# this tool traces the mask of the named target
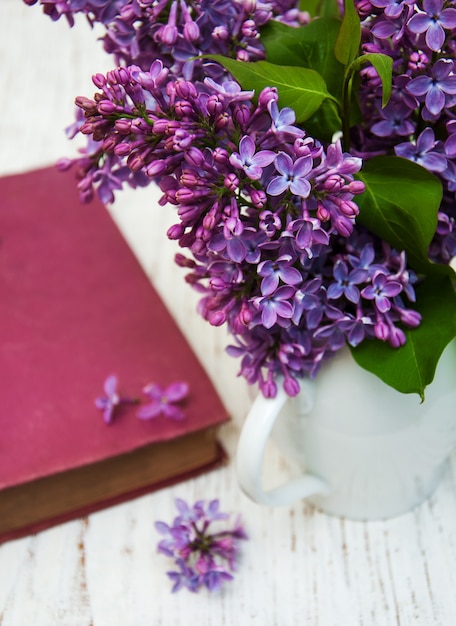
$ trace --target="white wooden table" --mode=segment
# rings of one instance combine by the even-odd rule
[[[313,511],[304,504],[278,509],[265,509],[251,503],[237,487],[233,461],[223,469],[56,528],[0,546],[0,626],[171,626],[175,624],[289,626],[393,626],[453,626],[456,622],[456,461],[454,457],[436,494],[417,510],[387,522],[348,522]],[[68,142],[62,129],[73,120],[73,97],[92,94],[91,74],[111,68],[111,61],[83,19],[71,32],[64,20],[54,24],[37,6],[27,7],[19,0],[0,0],[0,174],[11,173],[53,163],[59,156],[75,154],[76,146]],[[166,226],[174,220],[170,209],[157,208],[152,188],[122,195],[113,210],[116,220],[212,378],[234,421],[220,433],[225,446],[233,458],[240,427],[252,398],[243,379],[237,377],[238,362],[223,354],[227,339],[223,330],[210,328],[195,312],[197,297],[183,279],[183,272],[172,263],[176,247],[165,237]],[[243,545],[242,562],[234,581],[218,593],[172,593],[165,573],[169,565],[165,557],[156,553],[157,536],[152,523],[157,519],[171,521],[175,514],[174,497],[190,500],[219,497],[223,508],[242,515],[251,539]],[[282,459],[271,449],[267,480],[279,480],[286,472]]]

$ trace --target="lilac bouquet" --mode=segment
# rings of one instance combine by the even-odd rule
[[[177,254],[177,263],[188,271],[186,279],[201,293],[199,311],[211,325],[226,324],[234,339],[228,353],[241,358],[241,373],[268,397],[276,395],[278,378],[289,395],[297,395],[301,377],[316,375],[322,362],[348,344],[357,362],[400,391],[423,394],[444,348],[456,335],[456,301],[450,262],[456,255],[455,202],[456,180],[456,3],[449,0],[345,0],[270,0],[38,0],[52,20],[64,15],[72,26],[76,12],[105,26],[104,47],[114,58],[116,69],[93,77],[95,96],[75,98],[79,113],[69,135],[85,134],[89,142],[80,157],[72,161],[62,159],[59,167],[75,169],[82,201],[89,201],[96,192],[104,202],[113,202],[115,190],[157,183],[163,193],[161,203],[176,207],[176,222],[167,233],[187,252]]]

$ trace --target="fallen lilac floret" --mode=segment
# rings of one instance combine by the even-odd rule
[[[176,592],[183,588],[196,592],[205,587],[211,592],[220,589],[224,582],[232,580],[239,556],[239,541],[248,539],[241,520],[238,516],[231,528],[214,531],[210,526],[217,523],[226,522],[230,515],[219,511],[219,503],[217,499],[210,501],[198,501],[191,508],[183,499],[176,499],[176,504],[179,514],[174,520],[172,526],[160,521],[155,523],[156,530],[164,537],[158,544],[158,551],[167,556],[173,558],[177,569],[168,571],[167,575],[173,583],[172,592]]]

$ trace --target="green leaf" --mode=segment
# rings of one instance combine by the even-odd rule
[[[225,67],[236,79],[241,85],[243,89],[254,89],[257,95],[264,87],[273,86],[277,88],[279,95],[281,107],[290,107],[296,112],[296,119],[298,123],[303,122],[316,112],[326,98],[334,99],[328,91],[324,80],[318,73],[310,69],[297,67],[281,66],[263,61],[251,63],[237,61],[220,55],[206,55],[206,57],[215,60]]]
[[[369,159],[357,177],[365,183],[366,191],[355,199],[360,208],[359,221],[375,234],[387,241],[396,249],[406,251],[409,264],[418,272],[452,272],[447,267],[433,264],[428,260],[428,249],[437,225],[437,214],[442,198],[441,182],[424,168],[404,158],[391,156],[382,156]]]
[[[319,11],[320,4],[320,0],[300,0],[299,3],[299,10],[302,11],[306,11],[313,17],[317,15]]]
[[[319,18],[300,28],[290,27],[272,20],[261,30],[261,40],[265,48],[267,61],[279,65],[307,67],[318,72],[325,81],[329,92],[334,96],[340,99],[342,94],[344,68],[335,58],[334,49],[341,24],[340,20],[334,19]]]
[[[299,0],[299,11],[306,11],[313,17],[319,16],[322,17],[340,17],[340,10],[338,0]]]
[[[344,5],[344,15],[335,48],[335,55],[338,61],[347,67],[358,55],[361,38],[361,29],[360,20],[354,4],[353,0],[345,0]]]
[[[351,349],[356,362],[362,367],[376,375],[387,384],[402,393],[418,393],[423,401],[426,386],[432,382],[438,361],[443,351],[450,341],[456,337],[456,295],[451,282],[447,277],[427,278],[416,290],[417,296],[417,309],[422,313],[422,323],[418,328],[406,330],[406,343],[402,348],[394,349],[389,344],[376,340],[365,340],[357,347]]]
[[[306,120],[303,126],[306,132],[313,137],[317,137],[321,141],[331,142],[335,133],[341,131],[341,121],[338,110],[333,101],[329,100],[325,100],[320,107],[310,118]]]
[[[379,53],[367,53],[357,58],[352,64],[350,69],[357,71],[361,68],[361,66],[367,63],[371,63],[377,71],[382,83],[382,107],[385,107],[388,102],[391,95],[393,62],[392,58],[386,55]]]

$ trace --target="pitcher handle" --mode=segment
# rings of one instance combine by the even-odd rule
[[[250,497],[255,503],[271,506],[287,505],[316,494],[326,495],[330,492],[330,488],[326,481],[314,475],[307,473],[296,479],[291,480],[276,488],[267,491],[263,489],[261,477],[266,445],[276,420],[289,398],[280,383],[277,394],[275,398],[266,398],[260,393],[254,401],[243,426],[237,448],[237,472],[239,484],[246,495]],[[308,405],[314,404],[311,399],[306,398]],[[306,393],[305,388],[300,393]]]

